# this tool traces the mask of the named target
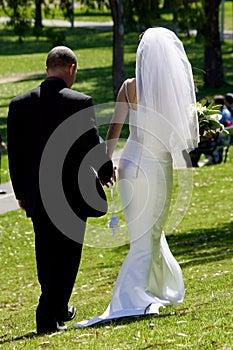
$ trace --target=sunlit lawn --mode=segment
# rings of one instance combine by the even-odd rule
[[[168,225],[167,237],[171,250],[181,265],[184,276],[186,291],[184,303],[179,307],[164,310],[160,316],[124,320],[103,326],[80,330],[74,330],[72,321],[68,332],[51,336],[24,338],[25,333],[35,330],[35,311],[39,294],[39,287],[36,275],[33,232],[31,223],[20,210],[0,215],[1,251],[1,268],[0,349],[40,349],[45,347],[64,350],[77,349],[105,350],[122,349],[197,349],[233,349],[232,339],[233,327],[232,321],[233,299],[232,259],[233,227],[232,201],[233,193],[232,180],[233,152],[231,148],[227,163],[190,170],[187,177],[190,187],[185,182],[179,183],[175,171],[175,184],[172,210],[177,203],[177,194],[181,189],[193,196],[186,203],[187,210],[184,217],[179,204],[170,216],[170,224],[184,218],[177,226]],[[110,201],[109,213],[101,219],[89,220],[81,265],[71,302],[78,308],[77,321],[93,317],[102,313],[110,301],[115,279],[128,250],[128,235],[122,212],[119,235],[112,237],[108,224],[112,207],[120,205],[118,196],[114,202]],[[111,103],[103,108],[104,112],[97,115],[99,124],[104,124],[111,116],[113,97],[111,72],[112,68],[112,31],[104,31],[76,28],[72,31],[63,29],[67,35],[65,44],[73,48],[79,58],[79,70],[74,88],[93,96],[96,105]],[[39,84],[44,77],[44,63],[51,44],[44,36],[37,40],[33,37],[27,38],[23,44],[19,45],[10,31],[0,29],[0,78],[27,73],[37,73],[34,77],[23,78],[18,82],[0,83],[0,126],[3,137],[6,141],[6,119],[9,101],[13,97]],[[223,54],[226,84],[220,89],[203,89],[203,77],[201,71],[203,64],[203,53],[201,43],[196,43],[193,38],[182,37],[186,49],[194,70],[195,81],[199,88],[198,98],[205,96],[212,96],[216,93],[224,94],[232,90],[233,73],[231,68],[232,52],[232,43],[226,40],[223,44]],[[138,33],[126,34],[125,55],[126,77],[134,76],[136,50]],[[7,155],[5,152],[2,158],[2,182],[8,181]],[[106,136],[107,124],[100,128],[101,136]],[[127,138],[127,129],[123,137]]]
[[[232,333],[233,287],[232,272],[233,216],[231,208],[233,192],[232,181],[233,152],[231,150],[227,163],[190,170],[188,176],[194,179],[192,188],[185,188],[192,191],[192,196],[183,219],[177,227],[167,233],[168,242],[173,253],[181,265],[184,277],[186,292],[184,303],[179,307],[166,309],[158,316],[131,318],[100,326],[76,330],[72,329],[75,321],[71,322],[68,333],[39,337],[31,335],[30,339],[27,334],[35,330],[35,311],[39,294],[39,286],[37,281],[34,251],[34,237],[31,223],[20,210],[0,216],[1,246],[1,276],[0,343],[3,349],[35,349],[45,347],[56,349],[108,349],[175,349],[232,349]],[[91,318],[102,313],[110,301],[115,279],[128,250],[128,235],[123,217],[121,217],[119,237],[113,237],[107,223],[110,213],[105,218],[89,220],[81,264],[71,301],[78,309],[76,321]],[[180,191],[175,182],[175,192]],[[110,199],[110,210],[113,204]]]
[[[6,119],[10,100],[15,96],[28,90],[39,84],[45,78],[45,62],[47,53],[53,45],[47,38],[43,36],[38,39],[32,36],[25,39],[23,43],[19,44],[16,37],[9,31],[0,26],[0,37],[1,41],[0,52],[0,82],[3,81],[0,85],[0,127],[3,138],[6,142]],[[64,44],[69,46],[74,50],[77,55],[79,63],[79,68],[76,81],[73,88],[81,91],[92,96],[96,105],[110,103],[114,101],[112,85],[112,32],[100,30],[75,28],[72,30],[63,28],[57,28],[56,31],[65,33],[66,37]],[[188,38],[183,35],[180,35],[193,68],[195,83],[198,88],[197,100],[207,95],[211,98],[216,94],[224,94],[233,90],[232,81],[233,81],[232,64],[232,44],[230,40],[225,40],[222,46],[225,79],[226,84],[218,89],[203,89],[203,50],[202,43],[196,42],[194,38]],[[125,42],[125,71],[126,77],[132,77],[135,73],[135,54],[137,46],[138,33],[133,32],[126,35]],[[2,182],[9,180],[7,168],[6,152],[2,158]],[[107,124],[100,127],[100,134],[104,139],[107,131]],[[15,82],[6,82],[2,79],[18,77],[19,81]],[[127,138],[127,129],[124,129],[123,136]],[[108,114],[108,123],[112,115]],[[103,122],[98,119],[100,125]]]

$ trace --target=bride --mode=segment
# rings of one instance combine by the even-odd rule
[[[129,118],[130,134],[118,165],[119,186],[124,214],[130,236],[130,248],[116,281],[111,301],[105,312],[100,316],[87,321],[83,321],[75,325],[76,328],[93,325],[97,323],[128,316],[134,316],[154,313],[159,314],[159,310],[169,305],[176,305],[182,303],[184,296],[184,286],[181,268],[169,249],[163,230],[169,210],[172,192],[173,161],[176,154],[184,150],[189,151],[195,148],[199,142],[198,123],[195,111],[195,92],[191,67],[184,50],[182,43],[172,31],[161,27],[147,29],[141,37],[137,51],[136,64],[136,78],[128,79],[124,82],[119,91],[114,113],[107,136],[109,156],[112,156],[123,125],[128,114]]]

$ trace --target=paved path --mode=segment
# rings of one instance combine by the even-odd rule
[[[76,27],[92,28],[107,29],[112,29],[113,25],[113,21],[104,22],[100,22],[80,21],[74,21],[73,26]],[[45,26],[60,27],[71,27],[71,22],[66,20],[48,19],[43,19],[41,23]],[[228,39],[233,40],[233,31],[227,31],[225,30],[223,36],[224,34],[224,39]],[[0,23],[5,23],[9,21],[9,18],[5,17],[0,17]],[[196,34],[196,30],[190,30],[190,34],[195,36]]]
[[[110,29],[113,27],[113,23],[112,21],[106,22],[102,22],[78,21],[74,21],[74,27],[82,27],[95,28],[106,29]],[[44,26],[61,27],[71,27],[71,22],[66,20],[48,19],[44,19],[43,18],[42,23]],[[0,17],[0,23],[4,23],[9,22],[9,18],[5,17]]]
[[[13,190],[11,183],[12,182],[8,182],[0,185],[0,191],[3,190],[7,191],[6,192],[5,194],[0,194],[0,214],[3,214],[10,211],[15,210],[19,208],[18,203],[14,195]]]

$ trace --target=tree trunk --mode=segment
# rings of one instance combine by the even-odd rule
[[[223,68],[222,61],[221,45],[219,29],[219,6],[222,0],[205,0],[204,3],[204,8],[206,20],[203,31],[204,37],[204,68],[205,72],[204,79],[204,86],[207,88],[217,88],[222,86],[224,82]]]
[[[42,28],[42,19],[41,6],[42,0],[35,0],[35,23],[34,28],[37,30],[41,30]]]
[[[111,9],[114,26],[113,27],[113,81],[113,85],[114,95],[116,99],[118,91],[123,82],[125,78],[124,61],[124,20],[123,11],[122,0],[109,0],[110,5]]]
[[[171,5],[172,1],[170,0],[164,0],[163,9],[171,9]]]
[[[152,13],[154,13],[156,17],[156,18],[160,18],[160,11],[159,4],[159,0],[154,0],[156,1],[152,1],[151,4]]]
[[[122,3],[124,11],[124,20],[125,32],[129,31],[135,31],[136,29],[136,21],[134,17],[135,8],[134,5],[134,0],[122,0]]]
[[[151,26],[151,1],[149,0],[142,0],[138,1],[135,1],[135,5],[136,11],[138,18],[138,24],[141,32],[142,31],[143,31]]]

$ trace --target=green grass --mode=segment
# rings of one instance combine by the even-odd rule
[[[81,21],[100,22],[104,23],[105,22],[112,21],[111,11],[108,9],[100,9],[102,10],[94,9],[89,9],[84,6],[80,8],[75,6],[74,13],[74,21]],[[233,30],[232,15],[233,8],[232,7],[232,0],[224,0],[224,30]],[[58,8],[49,14],[43,14],[43,18],[48,19],[53,18],[60,19],[64,19],[62,11]],[[173,17],[172,13],[161,13],[161,21],[171,21]],[[0,12],[0,16],[7,17],[1,7]],[[222,9],[220,5],[219,10],[220,16]]]
[[[225,0],[224,3],[224,30],[233,31],[233,23],[232,19],[233,13],[233,5],[231,0]],[[221,11],[222,9],[220,5],[220,7],[220,17],[221,15]]]
[[[0,84],[0,127],[3,138],[6,142],[6,119],[10,100],[15,96],[28,90],[39,84],[45,78],[45,63],[47,52],[52,48],[52,43],[45,35],[37,39],[32,36],[27,37],[23,43],[18,43],[17,39],[9,29],[5,29],[4,26],[0,25],[0,38],[1,42],[0,51],[0,79],[21,75],[21,81],[4,83]],[[112,32],[94,29],[74,28],[73,30],[65,28],[55,28],[54,31],[58,33],[65,33],[65,38],[64,44],[71,47],[77,55],[79,63],[79,68],[76,82],[73,87],[74,88],[92,96],[96,104],[112,103],[113,99],[112,78]],[[212,97],[216,94],[224,94],[233,90],[232,80],[233,82],[232,63],[232,44],[230,40],[225,40],[222,45],[223,61],[224,63],[225,85],[218,89],[203,89],[203,48],[202,43],[196,42],[194,38],[188,38],[183,35],[180,35],[193,68],[195,83],[198,87],[198,91],[197,99],[207,96]],[[135,66],[135,56],[137,44],[138,34],[134,32],[126,34],[125,41],[125,69],[126,77],[130,77],[134,76]],[[9,181],[9,175],[7,171],[7,163],[6,154],[3,154],[2,165],[3,169],[2,176],[2,181]],[[107,124],[100,128],[101,137],[105,138],[107,128]],[[127,129],[124,129],[123,136],[127,137]],[[109,115],[108,122],[111,116]]]
[[[167,237],[171,250],[180,263],[183,271],[186,290],[185,302],[179,307],[164,310],[160,316],[124,320],[101,327],[96,327],[80,330],[73,330],[72,325],[67,333],[41,337],[24,336],[29,332],[35,330],[35,311],[40,291],[36,275],[33,229],[31,223],[20,210],[0,215],[1,251],[1,267],[0,349],[40,349],[45,347],[64,350],[77,349],[106,350],[121,349],[192,349],[232,349],[232,303],[232,240],[233,234],[232,195],[232,176],[233,152],[231,148],[227,163],[197,169],[193,170],[193,194],[184,219],[173,231],[169,231]],[[84,248],[80,269],[72,297],[71,303],[78,307],[77,321],[93,317],[102,313],[110,300],[115,280],[128,249],[126,228],[122,215],[120,235],[113,241],[107,225],[110,213],[104,218],[90,220],[86,233],[86,244]],[[30,36],[20,46],[11,31],[0,28],[0,78],[27,73],[37,73],[32,77],[23,77],[19,82],[0,83],[0,127],[4,140],[6,140],[6,119],[9,101],[13,97],[39,84],[44,79],[44,63],[51,43],[46,37],[35,38]],[[96,104],[108,103],[113,101],[111,70],[112,60],[112,33],[107,31],[76,28],[72,31],[68,29],[56,29],[65,32],[66,36],[65,44],[70,46],[77,54],[80,66],[74,88],[92,95]],[[201,70],[203,66],[203,52],[201,43],[196,43],[193,38],[182,37],[189,58],[194,68],[195,81],[199,88],[198,98],[232,91],[233,74],[231,69],[232,49],[231,42],[227,40],[223,43],[223,55],[226,85],[219,89],[204,89]],[[134,76],[136,50],[138,33],[126,34],[125,57],[126,77]],[[7,154],[4,152],[2,159],[2,182],[8,181]],[[106,115],[111,116],[111,107],[97,118],[99,123],[104,123]],[[175,183],[174,197],[172,203],[176,203],[177,182]],[[101,128],[101,135],[105,137],[107,125]]]
[[[81,21],[88,22],[86,21],[95,22],[105,22],[112,21],[111,11],[108,9],[100,9],[102,10],[94,9],[89,9],[85,6],[81,7],[75,6],[74,11],[74,20],[77,21]],[[42,4],[42,15],[43,19],[53,19],[55,18],[60,20],[65,18],[64,17],[64,16],[61,9],[57,7],[58,8],[54,8],[49,13],[45,12]],[[0,11],[0,17],[6,17],[6,15],[1,6]]]
[[[31,223],[20,210],[14,211],[0,216],[1,246],[1,270],[0,349],[39,349],[46,347],[65,350],[80,349],[102,350],[123,349],[181,349],[232,349],[232,318],[233,300],[232,287],[233,231],[232,198],[233,194],[232,181],[233,154],[232,149],[227,163],[206,167],[198,168],[192,171],[193,179],[193,192],[191,201],[184,218],[177,228],[167,235],[169,246],[182,267],[186,291],[185,300],[178,308],[167,308],[158,316],[141,317],[137,319],[131,318],[101,326],[76,330],[72,327],[75,321],[70,322],[69,332],[49,336],[30,336],[27,334],[35,330],[35,311],[40,291],[36,275],[34,248],[34,237]],[[78,307],[76,321],[87,319],[101,314],[109,303],[115,280],[128,249],[127,234],[124,227],[121,232],[123,245],[110,248],[84,246],[80,269],[70,303]],[[106,217],[90,222],[86,234],[86,242],[88,242],[94,224],[97,237],[103,230],[108,231]],[[112,239],[111,232],[108,232],[108,240]]]
[[[89,9],[85,8],[79,9],[81,8],[75,8],[74,15],[74,20],[77,21],[81,21],[88,22],[86,21],[95,22],[103,22],[101,23],[112,21],[111,11],[106,9],[100,11],[96,9]]]

